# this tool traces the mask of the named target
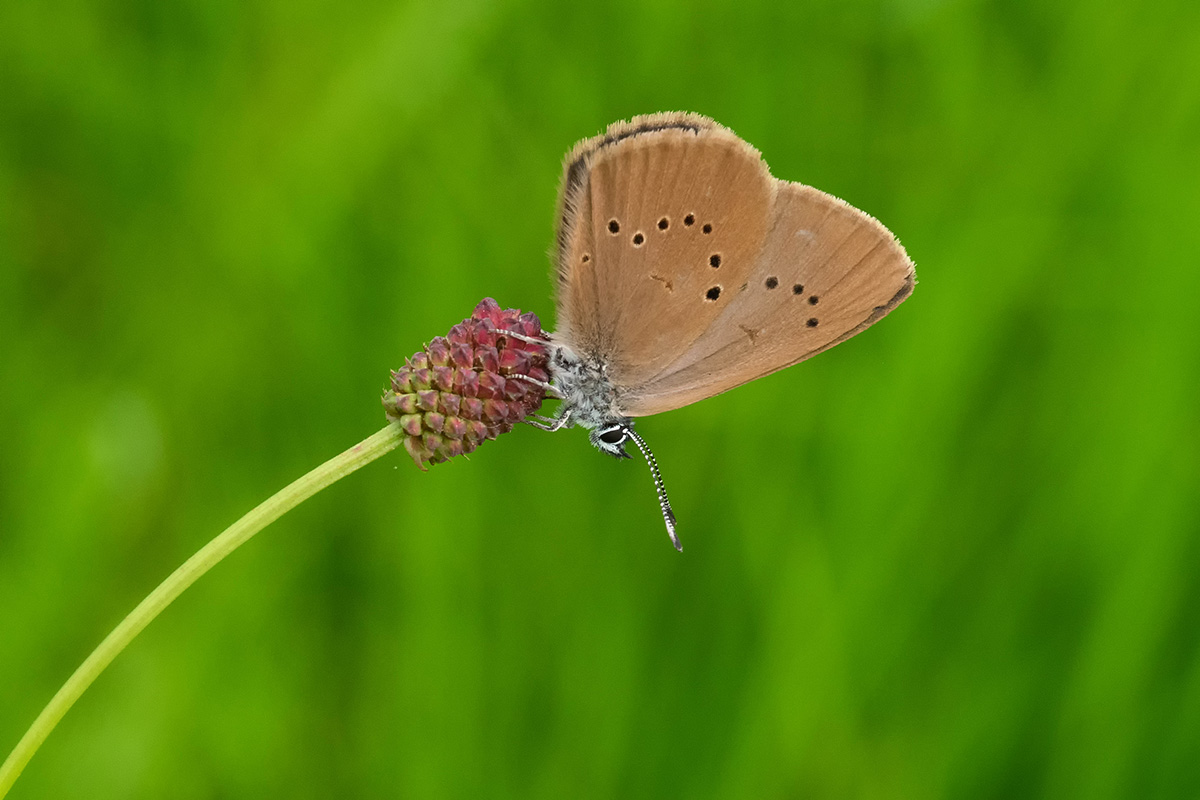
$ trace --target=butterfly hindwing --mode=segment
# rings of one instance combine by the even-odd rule
[[[832,196],[805,185],[780,181],[775,193],[771,230],[749,281],[714,323],[678,359],[626,397],[625,413],[636,416],[658,413],[703,399],[804,360],[856,334],[884,316],[911,293],[915,281],[914,268],[901,245],[877,220]]]

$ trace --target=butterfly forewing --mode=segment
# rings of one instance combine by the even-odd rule
[[[746,281],[766,236],[773,182],[755,151],[726,130],[705,119],[701,125],[659,128],[619,138],[590,151],[585,174],[576,171],[575,195],[564,197],[564,243],[560,258],[560,337],[578,353],[606,363],[610,379],[619,387],[637,387],[666,368],[706,331],[732,299],[734,289]],[[571,187],[572,166],[568,164],[566,184]],[[692,115],[671,115],[686,124]]]
[[[559,286],[559,338],[573,350],[606,365],[624,414],[639,416],[678,408],[793,364],[851,336],[884,315],[912,291],[914,267],[895,238],[873,218],[816,189],[772,178],[757,152],[726,129],[698,115],[674,114],[635,118],[577,146],[567,160],[562,193],[558,256]]]

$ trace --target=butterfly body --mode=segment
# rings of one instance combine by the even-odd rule
[[[559,330],[550,338],[552,394],[563,400],[551,429],[577,424],[590,430],[591,443],[612,456],[627,457],[622,444],[632,440],[651,464],[668,528],[675,543],[674,522],[652,454],[633,429],[633,418],[681,407],[782,369],[844,341],[882,318],[907,297],[915,285],[914,265],[893,235],[874,218],[813,187],[774,178],[754,148],[709,118],[685,112],[647,115],[611,125],[603,134],[578,143],[565,159],[554,257]]]
[[[588,429],[593,443],[601,451],[617,457],[629,457],[617,442],[607,441],[603,438],[608,431],[623,427],[632,428],[632,419],[621,414],[617,388],[608,377],[605,363],[593,357],[584,360],[568,347],[551,342],[550,374],[555,393],[563,400],[558,420]]]

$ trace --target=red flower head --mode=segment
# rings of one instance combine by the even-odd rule
[[[417,465],[424,470],[427,464],[443,462],[453,456],[472,452],[482,442],[506,432],[540,407],[545,393],[539,384],[547,382],[547,347],[503,334],[503,330],[542,340],[547,338],[536,315],[513,309],[502,310],[492,298],[485,298],[469,318],[451,328],[446,337],[437,337],[392,374],[391,387],[382,400],[388,419],[401,425],[406,435],[404,446]]]

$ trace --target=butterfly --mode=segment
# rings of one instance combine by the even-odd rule
[[[634,427],[633,419],[686,406],[797,363],[846,340],[881,319],[913,292],[916,269],[897,239],[877,220],[837,198],[809,186],[773,178],[757,150],[712,119],[693,113],[658,113],[612,124],[603,134],[579,142],[566,156],[559,196],[557,233],[553,252],[558,330],[542,343],[550,350],[548,395],[562,401],[554,416],[527,420],[548,431],[576,425],[589,429],[591,443],[609,456],[629,458],[624,445],[631,441],[649,463],[669,537],[680,551],[676,522],[655,457]]]

